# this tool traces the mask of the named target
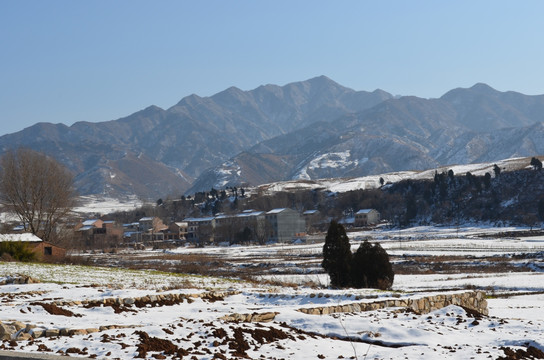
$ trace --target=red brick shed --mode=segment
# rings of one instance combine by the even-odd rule
[[[0,242],[10,241],[15,242],[22,242],[27,243],[30,248],[36,253],[38,259],[43,260],[51,260],[49,261],[59,260],[65,257],[67,251],[63,248],[50,243],[44,241],[38,237],[30,233],[17,233],[15,234],[0,234]]]

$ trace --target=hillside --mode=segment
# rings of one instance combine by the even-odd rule
[[[451,90],[438,99],[425,99],[412,96],[396,98],[380,89],[372,92],[357,91],[341,86],[325,76],[281,86],[267,84],[246,92],[233,86],[210,97],[187,96],[168,109],[151,106],[121,119],[95,123],[78,122],[70,126],[61,124],[39,123],[17,133],[0,136],[0,148],[2,152],[21,146],[44,152],[64,163],[75,175],[77,188],[81,195],[95,195],[118,198],[135,195],[143,199],[152,199],[232,186],[255,186],[266,183],[297,179],[309,180],[333,177],[356,177],[403,171],[420,171],[450,164],[465,164],[498,161],[506,158],[544,155],[544,96],[529,96],[514,92],[500,92],[484,84]]]
[[[378,90],[373,92],[355,91],[344,87],[323,76],[306,81],[288,84],[284,86],[268,85],[246,92],[233,87],[210,97],[187,96],[167,110],[152,106],[121,119],[96,123],[78,122],[69,127],[62,124],[39,123],[17,133],[0,136],[0,149],[4,151],[21,146],[28,147],[51,155],[66,165],[77,177],[76,186],[82,195],[97,194],[115,196],[135,194],[146,199],[173,194],[180,194],[188,189],[193,179],[197,177],[206,169],[216,165],[262,141],[307,126],[316,121],[327,120],[349,113],[363,110],[392,97],[388,93]],[[112,179],[131,179],[122,187],[116,186]],[[116,166],[130,154],[143,154],[124,162],[122,166]],[[149,176],[150,169],[154,169],[156,178],[150,181],[141,177]]]
[[[423,99],[415,97],[405,97],[387,100],[371,108],[355,114],[348,114],[331,122],[323,122],[262,142],[246,152],[229,160],[227,164],[207,172],[197,179],[191,190],[195,191],[206,189],[205,185],[230,185],[244,183],[256,185],[262,180],[252,174],[259,173],[259,167],[280,158],[285,164],[277,173],[266,172],[266,182],[272,182],[290,179],[315,179],[331,177],[356,177],[396,171],[423,170],[451,164],[489,162],[509,158],[544,154],[544,96],[527,96],[512,92],[502,93],[480,83],[470,88],[452,90],[439,99]],[[230,172],[225,170],[233,167],[240,171]]]

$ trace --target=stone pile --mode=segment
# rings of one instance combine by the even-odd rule
[[[3,285],[17,284],[15,285],[23,284],[27,284],[38,283],[41,281],[31,278],[30,276],[22,275],[15,275],[11,276],[11,275],[4,278],[0,278],[0,286]]]
[[[200,298],[204,300],[213,301],[221,300],[229,296],[239,294],[241,291],[230,291],[226,292],[211,292],[188,294],[181,294],[171,293],[151,295],[147,295],[140,297],[114,298],[108,298],[96,300],[86,300],[77,301],[56,300],[51,302],[57,306],[74,306],[97,307],[102,305],[106,306],[119,305],[129,306],[136,305],[142,307],[149,305],[154,305],[163,302],[167,302],[180,303],[186,301],[189,303],[193,302],[195,298]]]
[[[114,325],[102,326],[98,328],[72,329],[64,328],[59,329],[57,328],[43,328],[31,324],[27,324],[17,321],[11,322],[0,322],[0,340],[28,340],[43,337],[57,337],[61,336],[84,335],[107,330],[134,327],[136,326],[124,326]]]
[[[261,313],[243,314],[235,313],[223,316],[219,319],[229,322],[269,322],[274,320],[278,312],[264,312],[266,313]]]

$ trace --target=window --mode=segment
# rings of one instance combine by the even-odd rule
[[[53,247],[48,246],[44,247],[44,255],[46,255],[51,256],[52,254],[52,248]]]

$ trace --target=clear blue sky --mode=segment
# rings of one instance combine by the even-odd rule
[[[128,115],[153,104],[167,109],[189,94],[210,96],[231,86],[249,90],[264,84],[282,85],[323,75],[351,89],[372,91],[378,87],[394,94],[436,98],[452,88],[469,87],[478,82],[484,82],[501,91],[512,90],[528,94],[544,94],[544,1],[457,0],[453,1],[384,0],[364,1],[272,0],[209,1],[67,0],[0,0],[0,135],[18,131],[37,122],[72,124],[77,121],[107,121]]]

